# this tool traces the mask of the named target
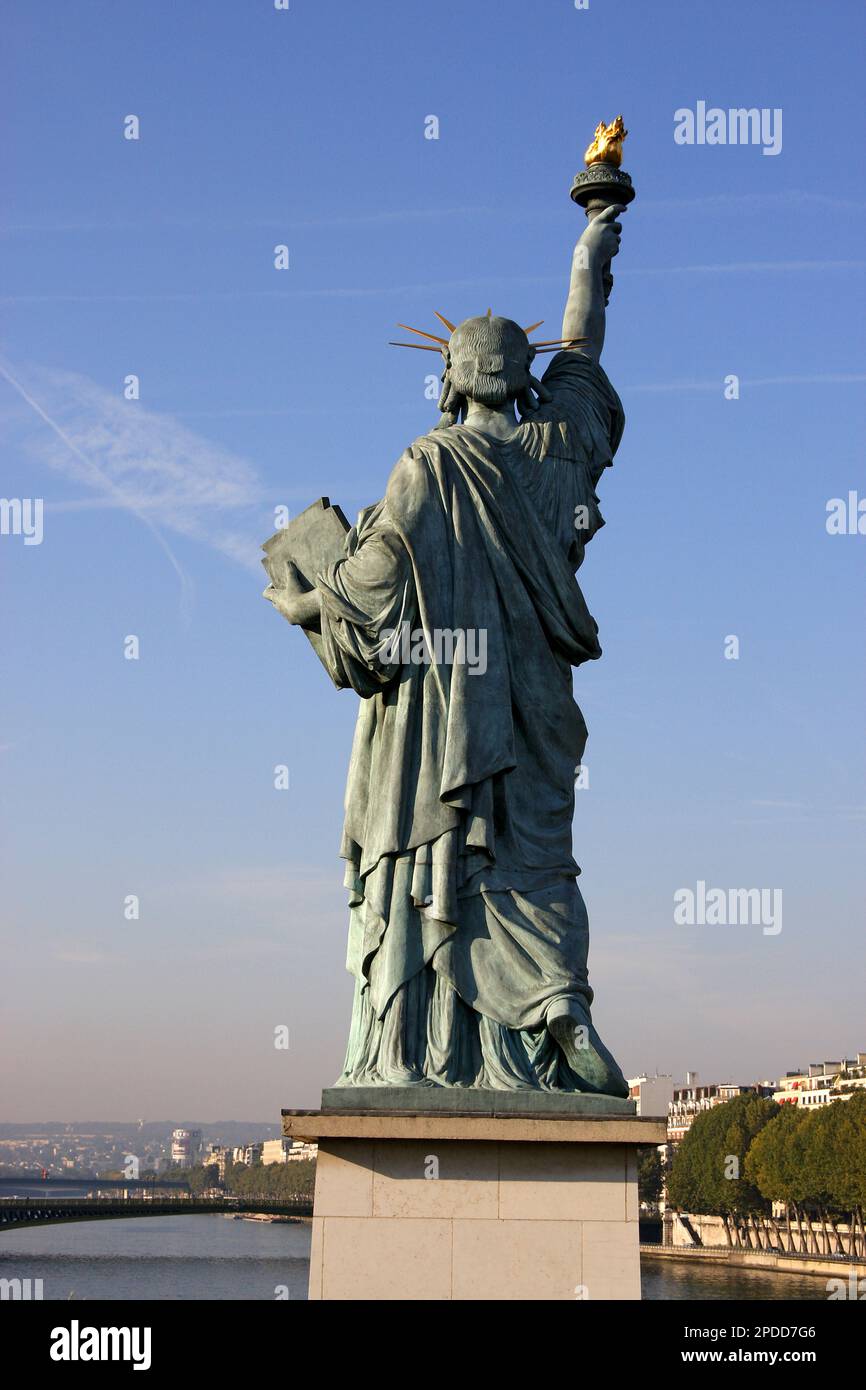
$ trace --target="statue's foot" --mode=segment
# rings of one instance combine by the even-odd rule
[[[423,1088],[436,1087],[439,1083],[415,1071],[401,1070],[384,1077],[377,1072],[359,1077],[343,1072],[334,1084],[334,1088],[367,1088],[378,1087],[405,1088],[412,1087]]]
[[[568,1003],[568,1011],[549,1016],[547,1022],[549,1030],[561,1048],[569,1067],[579,1076],[584,1091],[628,1099],[629,1087],[617,1063],[602,1041],[591,1021],[589,1014],[571,999]]]

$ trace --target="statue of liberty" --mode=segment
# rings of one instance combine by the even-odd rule
[[[589,927],[572,848],[575,774],[588,734],[572,692],[572,668],[601,656],[597,630],[576,578],[588,542],[603,524],[595,488],[617,449],[624,423],[620,401],[599,363],[604,337],[608,262],[619,250],[621,205],[613,204],[589,221],[576,246],[560,340],[530,344],[527,329],[489,312],[454,325],[438,313],[448,337],[410,328],[445,358],[439,424],[409,446],[393,468],[382,500],[362,511],[338,559],[304,578],[292,564],[264,594],[289,621],[316,635],[317,649],[335,686],[356,690],[360,705],[348,777],[342,847],[351,904],[347,967],[355,978],[353,1013],[341,1087],[424,1086],[629,1094],[622,1073],[593,1026],[587,964]],[[553,353],[541,381],[531,373],[538,351]]]

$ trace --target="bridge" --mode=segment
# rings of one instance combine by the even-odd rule
[[[267,1197],[223,1195],[217,1196],[198,1196],[191,1193],[187,1182],[173,1180],[145,1179],[67,1178],[51,1177],[0,1178],[0,1232],[29,1226],[112,1219],[174,1215],[220,1214],[228,1216],[260,1216],[274,1220],[312,1216],[312,1198],[307,1196]]]
[[[31,1174],[7,1175],[0,1176],[0,1197],[8,1194],[12,1196],[41,1196],[58,1190],[68,1196],[76,1196],[104,1190],[117,1190],[176,1191],[186,1193],[190,1191],[188,1181],[173,1179],[160,1179],[155,1174],[143,1179],[77,1176],[69,1177],[51,1175],[42,1170]]]
[[[298,1219],[312,1216],[313,1208],[312,1199],[307,1197],[277,1199],[241,1198],[159,1197],[148,1198],[0,1198],[0,1232],[38,1225],[69,1223],[97,1220],[178,1215],[221,1214],[227,1216],[261,1216],[276,1220]]]

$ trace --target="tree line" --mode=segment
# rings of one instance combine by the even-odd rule
[[[834,1101],[811,1110],[745,1094],[699,1114],[679,1145],[667,1176],[667,1204],[679,1212],[716,1216],[722,1219],[727,1245],[745,1248],[779,1248],[803,1254],[834,1254],[866,1258],[866,1091],[857,1091],[850,1099]],[[781,1221],[772,1216],[774,1202],[783,1205],[785,1214]]]
[[[171,1170],[170,1176],[188,1183],[192,1196],[199,1196],[208,1190],[218,1188],[229,1195],[250,1198],[266,1198],[272,1200],[291,1197],[308,1197],[312,1200],[315,1178],[315,1163],[312,1159],[263,1165],[260,1161],[251,1165],[239,1164],[226,1164],[224,1181],[220,1181],[217,1164],[198,1165],[188,1168]],[[142,1173],[143,1179],[153,1176],[158,1183],[160,1174]]]

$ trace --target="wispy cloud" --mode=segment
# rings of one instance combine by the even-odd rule
[[[258,569],[256,534],[256,506],[264,494],[259,475],[247,461],[215,445],[169,415],[144,409],[138,402],[125,401],[83,375],[54,369],[30,368],[23,370],[0,362],[0,374],[28,409],[19,413],[20,443],[30,456],[86,490],[89,495],[57,505],[70,508],[98,506],[123,508],[139,518],[153,535],[180,578],[185,606],[191,601],[191,583],[162,531],[205,543],[256,573]]]
[[[812,804],[803,801],[780,799],[752,799],[748,805],[765,814],[760,817],[732,817],[732,823],[757,825],[784,824],[796,824],[816,822],[847,823],[859,823],[866,819],[866,803],[840,804]]]
[[[799,810],[806,809],[807,803],[801,800],[769,799],[753,798],[750,803],[753,806],[772,809]]]
[[[146,231],[174,230],[188,230],[196,232],[204,228],[211,232],[244,229],[320,230],[418,223],[486,216],[501,218],[501,212],[489,206],[466,205],[451,207],[377,209],[367,212],[299,219],[292,216],[226,220],[194,218],[157,218],[149,220],[53,223],[46,221],[0,225],[0,235],[75,233],[124,234],[133,230],[139,237]]]
[[[340,878],[331,869],[323,870],[296,863],[276,866],[263,865],[233,866],[184,880],[174,880],[174,890],[196,901],[239,902],[248,907],[253,904],[260,908],[277,907],[284,913],[287,903],[303,902],[309,905],[316,903],[322,908],[337,901],[342,909],[345,897]]]
[[[0,296],[0,304],[13,304],[194,302],[207,301],[353,299],[383,297],[406,297],[414,295],[431,295],[496,286],[501,290],[506,287],[560,285],[562,275],[536,276],[491,276],[401,284],[312,287],[292,290],[268,289],[243,289],[221,290],[207,288],[190,291],[162,291],[137,293],[25,294]],[[806,260],[727,262],[672,266],[616,267],[617,277],[751,274],[800,274],[863,270],[866,266],[866,260]]]
[[[342,286],[324,286],[289,290],[271,289],[243,289],[221,290],[206,288],[199,290],[132,293],[50,294],[0,296],[0,303],[80,303],[195,302],[201,301],[230,302],[244,300],[313,300],[438,294],[443,291],[472,289],[482,285],[499,284],[520,285],[541,285],[561,282],[562,276],[519,276],[503,280],[499,277],[480,277],[401,284]]]
[[[847,260],[790,260],[768,261],[739,261],[660,267],[616,267],[616,275],[642,276],[740,274],[765,273],[813,273],[839,270],[848,271],[866,268],[866,259]]]
[[[53,958],[57,963],[83,965],[100,965],[106,963],[108,959],[107,953],[98,948],[91,948],[85,945],[74,944],[53,952]]]
[[[501,224],[503,219],[513,223],[546,221],[551,216],[548,205],[521,205],[515,202],[507,208],[473,204],[408,208],[379,208],[351,211],[343,214],[297,218],[288,211],[285,217],[274,216],[233,219],[158,217],[130,220],[84,220],[69,222],[25,221],[0,225],[0,236],[78,233],[112,235],[133,232],[137,235],[164,230],[197,232],[204,228],[209,232],[256,228],[293,231],[374,227],[488,217]],[[829,210],[861,212],[866,208],[866,200],[834,197],[801,189],[733,193],[727,190],[721,193],[681,197],[640,197],[639,212],[664,213],[688,210],[739,214],[746,210],[784,210],[813,208],[821,214]]]
[[[784,209],[813,207],[822,213],[829,209],[859,211],[866,209],[866,201],[859,199],[825,198],[823,194],[793,189],[733,194],[728,192],[688,197],[655,199],[642,197],[640,203],[641,212],[648,210],[655,212],[678,211],[684,209],[698,210],[703,208],[716,212],[732,211],[738,213],[745,210]]]
[[[866,373],[825,373],[827,374],[786,375],[752,378],[740,377],[740,390],[756,387],[800,385],[829,385],[866,383]],[[624,392],[683,392],[687,391],[720,393],[720,378],[707,381],[676,381],[664,383],[649,383],[624,386],[620,389]]]

